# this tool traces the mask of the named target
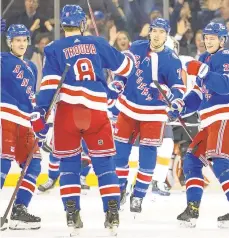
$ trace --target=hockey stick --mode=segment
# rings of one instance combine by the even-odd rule
[[[172,105],[172,104],[163,90],[157,80],[153,80],[153,82],[157,88],[160,93],[161,93],[165,100],[168,106],[171,107]],[[178,119],[180,123],[187,135],[190,139],[192,141],[193,141],[193,137],[191,136],[190,132],[183,119],[179,116]],[[199,158],[201,160],[204,165],[204,166],[208,166],[209,164],[208,160],[203,156],[201,154]],[[200,144],[200,142],[193,148],[192,153],[196,153],[194,152],[198,149],[198,145]]]
[[[167,96],[161,87],[158,81],[158,74],[157,76],[158,70],[158,56],[156,53],[152,53],[151,55],[151,59],[152,75],[152,80],[155,85],[156,86],[158,90],[161,94],[169,107],[171,108],[172,104],[170,100],[169,100]],[[180,123],[187,135],[190,139],[192,142],[193,140],[193,138],[183,119],[179,116],[178,119]],[[203,166],[207,166],[209,165],[209,161],[202,155],[200,155],[199,158],[202,162],[205,165]],[[197,150],[198,148],[199,143],[193,148],[192,152]],[[153,67],[156,66],[155,68]],[[153,63],[154,61],[154,65]]]
[[[9,203],[3,217],[1,217],[0,225],[0,229],[3,226],[6,221],[6,219],[14,201],[17,193],[24,177],[30,163],[33,157],[33,155],[36,149],[39,139],[37,138],[34,143],[30,153],[29,154],[26,160],[26,162],[23,168],[15,189],[12,195]],[[54,107],[64,81],[67,73],[70,67],[70,64],[66,64],[64,71],[62,75],[59,83],[55,93],[53,97],[48,110],[45,117],[45,121],[47,121],[50,114],[53,108]]]
[[[158,82],[159,81],[153,80],[153,82],[156,86],[159,92],[161,93],[165,100],[168,106],[171,107],[172,105],[172,104],[163,90]],[[189,130],[186,125],[183,119],[179,116],[178,119],[181,125],[185,131],[190,140],[193,141],[193,139],[189,131]]]

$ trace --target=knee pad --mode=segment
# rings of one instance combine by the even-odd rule
[[[227,175],[225,174],[229,174],[229,161],[228,159],[220,158],[216,158],[214,159],[213,157],[213,170],[218,180],[221,181],[221,178],[225,176]]]
[[[114,161],[112,157],[93,157],[91,158],[94,171],[97,176],[100,176],[102,174],[111,172],[115,172],[115,166]]]
[[[59,159],[55,157],[54,156],[52,153],[50,153],[49,158],[50,162],[54,164],[56,164],[60,163],[60,159]]]
[[[126,167],[128,165],[129,157],[131,152],[132,144],[120,142],[119,141],[115,141],[115,142],[117,153],[113,158],[114,158],[115,165],[118,167]]]
[[[41,159],[35,158],[33,158],[27,170],[26,174],[32,176],[36,181],[36,179],[39,175],[41,171]]]
[[[153,146],[140,145],[139,150],[139,164],[140,170],[152,170],[154,169],[156,165],[157,153],[157,147]]]
[[[60,173],[71,173],[80,174],[81,170],[81,155],[77,155],[77,156],[70,157],[62,159],[61,158],[60,165]]]
[[[183,168],[183,169],[185,176],[190,174],[194,172],[201,172],[201,171],[203,167],[203,163],[198,159],[199,158],[190,153],[187,153],[184,159]]]

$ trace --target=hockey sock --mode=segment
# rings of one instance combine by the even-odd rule
[[[81,176],[82,176],[86,177],[88,174],[92,166],[91,161],[91,159],[86,155],[83,154],[85,153],[81,153]]]
[[[172,156],[174,144],[173,140],[170,138],[166,138],[164,139],[163,140],[163,144],[158,148],[157,159],[157,163],[154,172],[153,176],[153,180],[155,180],[159,182],[164,183],[166,179],[169,167],[170,161]]]
[[[120,200],[120,191],[118,178],[115,172],[115,168],[114,163],[112,157],[93,157],[91,158],[95,174],[96,174],[98,178],[99,188],[103,203],[103,209],[105,213],[108,209],[108,203],[110,200],[114,200],[118,201],[119,204]]]
[[[228,201],[229,201],[229,161],[228,159],[220,158],[214,158],[213,161],[213,169],[216,176],[219,181],[220,182],[224,192],[226,196]]]
[[[116,173],[118,177],[121,191],[122,191],[126,188],[127,180],[129,173],[129,167],[128,163],[130,154],[131,152],[132,144],[115,141],[115,142],[117,153],[113,158],[116,166]]]
[[[80,210],[80,196],[81,188],[80,181],[81,157],[80,155],[75,155],[77,156],[71,157],[63,158],[60,163],[60,193],[64,207],[65,211],[66,209],[66,202],[69,200],[75,201],[76,205],[76,210]]]
[[[139,150],[139,169],[137,175],[136,182],[133,194],[134,194],[134,196],[142,198],[145,197],[147,191],[150,183],[152,179],[153,171],[156,165],[157,149],[157,148],[153,146],[149,146],[141,145],[140,143]]]
[[[59,159],[55,157],[54,157],[52,153],[50,153],[49,162],[48,176],[53,180],[55,180],[59,177],[60,173],[59,169],[60,163],[60,159]]]
[[[91,168],[91,165],[87,165],[86,167],[82,167],[81,170],[81,176],[82,176],[86,177],[88,174]]]
[[[11,160],[2,158],[0,158],[1,163],[0,170],[1,168],[0,173],[1,179],[0,183],[2,184],[0,184],[1,188],[1,190],[3,186],[7,175],[11,167]]]
[[[197,157],[190,153],[187,153],[184,159],[183,169],[186,183],[186,190],[187,202],[196,201],[200,202],[202,198],[204,185],[204,180],[202,172],[203,164]]]
[[[41,169],[41,163],[40,165],[41,160],[36,158],[33,158],[28,168],[20,186],[17,195],[15,202],[15,204],[24,204],[27,208],[29,204],[34,193],[36,186],[36,180],[40,173]],[[22,168],[24,165],[23,163]]]
[[[84,140],[82,138],[81,142],[82,148],[84,153],[88,155],[88,148]]]

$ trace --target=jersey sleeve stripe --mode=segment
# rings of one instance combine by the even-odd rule
[[[133,66],[133,62],[127,57],[126,56],[123,62],[119,68],[117,70],[113,71],[113,73],[121,76],[127,76],[129,75],[131,71]]]

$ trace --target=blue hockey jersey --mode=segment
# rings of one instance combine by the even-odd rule
[[[229,76],[229,50],[225,49],[220,51],[219,51],[213,55],[206,53],[200,56],[199,61],[206,63],[209,67],[210,72],[208,73],[206,77],[203,81],[202,85],[195,85],[194,89],[184,98],[185,103],[188,109],[192,110],[196,110],[200,113],[201,125],[202,128],[206,127],[216,121],[221,120],[229,120]]]
[[[70,69],[66,76],[65,80],[60,92],[59,101],[63,101],[72,104],[82,104],[89,108],[103,111],[107,111],[107,101],[108,87],[103,72],[103,68],[107,68],[113,71],[113,73],[119,75],[127,77],[134,71],[134,64],[132,60],[114,48],[110,46],[106,40],[100,37],[92,36],[84,36],[78,35],[64,38],[53,42],[45,47],[45,61],[43,69],[43,77],[40,90],[37,99],[37,105],[46,108],[48,107],[54,94],[60,80],[66,64],[67,62],[71,65]]]
[[[118,99],[116,105],[118,109],[130,117],[140,121],[167,121],[166,103],[160,100],[160,95],[157,89],[150,86],[153,79],[158,81],[161,85],[166,84],[174,95],[174,99],[183,97],[186,88],[183,83],[181,76],[182,65],[178,57],[175,52],[166,47],[163,51],[156,53],[151,52],[150,49],[149,40],[137,41],[132,44],[129,50],[135,55],[136,63],[136,73],[129,77],[123,94]]]
[[[33,104],[35,97],[34,93],[36,88],[37,72],[36,66],[30,61],[26,60],[22,60],[10,53],[1,53],[1,108],[1,118],[6,120],[11,121],[26,127],[31,127],[30,120],[30,114],[33,108]]]

